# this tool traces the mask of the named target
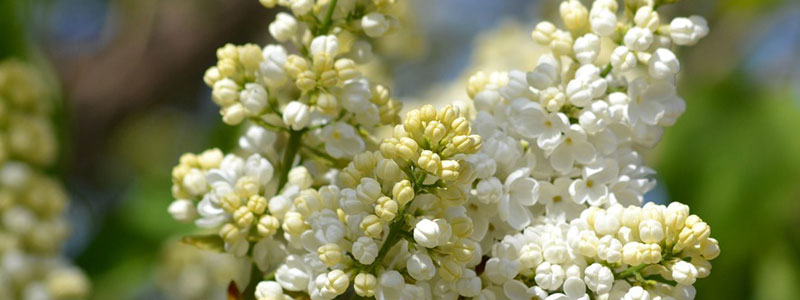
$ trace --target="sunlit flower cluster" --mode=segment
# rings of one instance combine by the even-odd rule
[[[0,299],[81,299],[87,295],[89,288],[88,280],[82,272],[59,255],[61,246],[68,233],[68,225],[63,215],[68,201],[67,196],[60,183],[45,174],[45,170],[52,165],[56,157],[57,144],[55,132],[50,122],[53,105],[46,96],[43,76],[33,66],[14,60],[0,62]]]
[[[702,17],[678,18],[662,24],[657,9],[663,2],[598,0],[588,7],[576,0],[563,1],[559,10],[566,30],[544,21],[532,31],[532,39],[544,49],[532,69],[478,73],[469,79],[467,93],[473,101],[436,108],[428,104],[399,117],[400,106],[385,86],[373,83],[359,67],[373,56],[372,46],[376,38],[390,38],[397,25],[391,1],[329,0],[261,0],[266,7],[285,6],[292,14],[279,12],[268,28],[274,39],[287,45],[227,45],[217,51],[218,63],[206,72],[205,80],[226,124],[246,124],[237,149],[228,154],[216,149],[184,155],[172,172],[174,201],[168,210],[177,220],[192,221],[212,234],[185,238],[188,243],[251,259],[261,274],[250,281],[257,299],[348,299],[359,297],[380,299],[693,299],[693,281],[709,275],[710,261],[720,253],[717,241],[709,237],[711,228],[681,204],[642,206],[644,194],[654,187],[653,171],[642,163],[641,151],[657,143],[665,127],[672,125],[685,109],[685,102],[676,94],[675,84],[680,65],[673,51],[675,45],[693,45],[709,31]],[[389,136],[380,136],[377,128],[385,125]]]

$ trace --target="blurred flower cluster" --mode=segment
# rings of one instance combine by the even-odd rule
[[[185,237],[184,242],[251,260],[257,277],[249,279],[251,289],[233,285],[256,299],[348,299],[367,296],[377,299],[694,299],[694,280],[710,275],[710,261],[719,255],[718,241],[710,237],[710,227],[681,203],[642,205],[644,194],[654,186],[653,171],[642,163],[641,152],[658,143],[664,128],[673,125],[686,107],[676,92],[675,83],[680,64],[672,49],[678,45],[692,45],[709,32],[703,18],[695,16],[662,22],[657,8],[669,1],[625,1],[621,8],[615,0],[596,0],[589,9],[577,0],[563,1],[559,9],[565,30],[549,22],[538,23],[531,38],[546,49],[532,70],[516,70],[474,74],[465,89],[473,101],[436,108],[428,104],[399,116],[401,106],[385,86],[368,77],[361,66],[382,53],[373,51],[373,43],[399,30],[393,0],[261,0],[263,6],[285,6],[291,13],[279,13],[269,27],[273,39],[284,44],[225,46],[217,51],[218,62],[203,77],[226,125],[244,124],[238,150],[227,154],[217,149],[183,155],[171,174],[174,200],[167,210],[176,220],[194,223],[211,234]]]
[[[62,244],[68,233],[68,225],[63,216],[68,200],[62,185],[44,172],[55,162],[57,151],[56,134],[51,122],[54,105],[45,92],[47,88],[41,73],[31,65],[15,60],[7,60],[0,63],[0,299],[82,299],[88,294],[89,284],[84,274],[59,254]]]

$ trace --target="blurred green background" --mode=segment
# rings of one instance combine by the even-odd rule
[[[214,50],[226,42],[268,42],[266,29],[275,12],[260,7],[256,0],[0,0],[0,56],[20,56],[38,62],[56,76],[65,106],[61,127],[66,134],[62,144],[63,158],[60,169],[73,201],[70,213],[75,232],[65,249],[90,276],[94,284],[93,299],[170,299],[176,297],[164,283],[169,282],[172,239],[193,228],[172,221],[165,210],[170,201],[170,171],[181,152],[198,152],[210,147],[232,148],[237,129],[222,125],[201,78],[205,68],[215,62]],[[793,0],[689,0],[661,9],[666,16],[704,15],[712,31],[697,47],[681,49],[682,67],[680,90],[689,107],[676,126],[667,129],[662,142],[646,158],[657,172],[658,188],[646,196],[649,201],[679,201],[689,204],[693,210],[712,226],[712,235],[720,241],[723,254],[713,262],[712,277],[697,281],[698,299],[800,299],[800,2]],[[467,0],[413,1],[423,47],[411,61],[390,60],[400,98],[420,98],[433,81],[456,80],[470,60],[474,37],[510,17],[530,28],[543,17],[554,19],[558,1]]]

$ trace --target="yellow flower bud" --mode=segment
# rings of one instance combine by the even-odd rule
[[[223,120],[223,122],[231,126],[240,124],[244,119],[246,115],[246,112],[243,105],[240,103],[236,103],[226,107],[220,110]]]
[[[356,169],[363,173],[369,173],[375,169],[379,157],[372,152],[363,152],[358,154],[353,158],[353,162]]]
[[[316,101],[316,106],[324,113],[330,115],[335,115],[339,113],[339,105],[338,101],[336,97],[330,94],[326,93],[318,93]]]
[[[237,226],[241,228],[247,228],[252,224],[255,219],[254,215],[246,206],[240,206],[233,214],[233,218]]]
[[[339,174],[339,179],[343,186],[347,188],[354,188],[360,182],[362,175],[352,164],[350,164],[342,170]]]
[[[418,144],[413,139],[404,137],[399,140],[399,142],[395,146],[395,150],[398,156],[401,158],[408,160],[412,159],[416,155],[419,148]]]
[[[379,238],[383,230],[384,225],[381,221],[379,217],[371,214],[367,216],[361,221],[360,225],[360,229],[364,232],[366,236],[373,238]]]
[[[333,243],[329,243],[321,246],[317,249],[317,253],[321,262],[329,267],[335,266],[343,261],[344,255],[341,248],[338,244]]]
[[[353,60],[349,59],[340,59],[335,62],[334,66],[336,70],[339,81],[344,81],[355,78],[361,76],[360,72],[357,68],[357,66]]]
[[[372,274],[368,273],[360,273],[356,275],[354,282],[354,288],[357,295],[364,297],[371,297],[375,295],[375,291],[377,286],[377,281],[376,277]]]
[[[247,206],[249,210],[255,214],[260,215],[264,213],[267,207],[268,203],[267,199],[265,197],[258,195],[254,195],[252,196],[251,196],[247,203]]]
[[[423,106],[423,107],[419,109],[419,117],[420,121],[425,122],[427,122],[435,120],[436,118],[437,113],[435,109],[432,105],[427,104]]]
[[[227,212],[231,213],[235,211],[242,205],[240,197],[236,194],[234,193],[230,193],[225,195],[220,199],[220,206]]]
[[[299,74],[296,78],[295,85],[302,91],[308,91],[313,89],[316,85],[315,76],[313,72],[307,70]]]
[[[280,223],[278,219],[271,215],[265,215],[260,218],[258,223],[257,228],[259,235],[264,237],[268,237],[273,235],[277,233],[278,228],[280,227]]]
[[[414,190],[409,180],[403,180],[398,182],[393,186],[392,193],[393,197],[398,203],[402,207],[414,199],[415,195]]]
[[[660,262],[662,257],[661,252],[661,248],[658,244],[652,243],[650,244],[645,244],[640,247],[642,262],[646,264],[656,264]]]
[[[422,169],[426,171],[431,174],[438,174],[439,169],[441,162],[439,155],[429,150],[423,150],[420,155],[417,161],[417,165]]]
[[[300,213],[294,212],[287,212],[284,217],[283,230],[291,235],[298,236],[308,229],[307,223],[306,225],[303,217]]]
[[[459,175],[460,164],[455,160],[444,160],[440,162],[441,170],[440,168],[439,177],[445,181],[454,181],[458,179]]]
[[[447,132],[447,128],[443,124],[438,121],[431,121],[427,123],[427,124],[424,130],[424,138],[429,141],[433,145],[437,145],[445,136]]]
[[[375,213],[381,220],[383,222],[387,223],[393,220],[397,214],[398,210],[398,202],[386,196],[381,196],[383,197],[378,198],[377,204],[374,209]]]
[[[304,58],[300,56],[296,55],[289,55],[285,66],[286,73],[293,78],[297,78],[302,73],[308,71],[309,66],[309,62]]]
[[[240,62],[244,67],[247,70],[253,71],[259,68],[259,65],[262,60],[262,56],[261,49],[258,45],[252,44],[246,44],[237,48],[238,52],[238,57]]]
[[[453,130],[456,135],[469,135],[471,131],[469,122],[466,118],[462,117],[457,117],[452,121],[448,123],[444,123],[446,124],[450,124],[450,126]]]

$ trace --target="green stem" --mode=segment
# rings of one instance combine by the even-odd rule
[[[332,0],[322,24],[319,28],[317,35],[320,35],[327,34],[330,26],[332,22],[332,16],[338,0]]]
[[[600,75],[601,78],[603,78],[607,76],[610,72],[612,70],[612,66],[609,62],[609,64],[605,66],[605,67],[602,71]]]
[[[296,131],[291,129],[289,138],[288,145],[284,153],[283,160],[281,166],[282,170],[279,179],[278,191],[281,191],[283,187],[284,187],[288,180],[288,175],[298,151],[300,149],[303,133],[304,135],[305,130]]]
[[[633,276],[634,276],[640,272],[641,270],[647,266],[647,264],[641,264],[636,266],[630,267],[619,274],[616,278],[621,279],[627,278]]]

